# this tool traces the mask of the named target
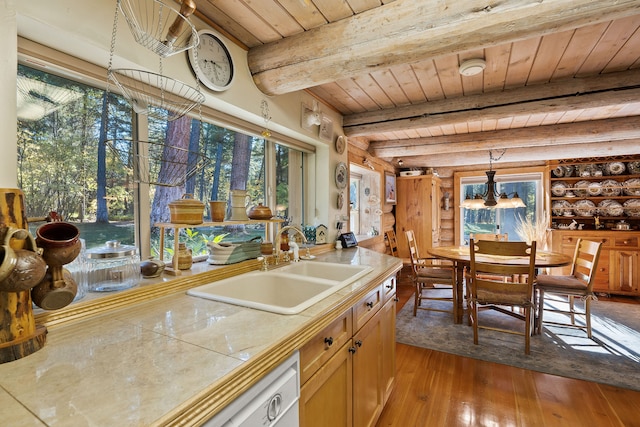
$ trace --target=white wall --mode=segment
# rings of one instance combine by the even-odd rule
[[[7,140],[13,153],[15,149],[15,113],[16,21],[18,35],[106,68],[109,61],[116,0],[93,0],[89,1],[67,0],[32,0],[16,2],[4,0],[3,18],[0,43],[11,52],[8,59],[3,54],[0,85],[3,94],[0,121],[3,130],[10,138],[3,138],[3,149]],[[205,91],[206,105],[259,125],[265,125],[260,111],[262,99],[268,101],[271,118],[270,129],[316,146],[316,210],[310,214],[309,222],[316,221],[328,225],[331,231],[335,231],[331,225],[338,214],[346,214],[346,209],[339,213],[335,203],[336,191],[333,181],[334,168],[339,161],[347,162],[347,152],[339,157],[333,148],[333,143],[318,139],[317,126],[310,132],[300,126],[301,104],[311,105],[314,99],[305,92],[269,97],[260,92],[253,82],[248,68],[245,50],[227,41],[228,46],[235,61],[237,70],[233,87],[222,93]],[[159,57],[135,42],[124,19],[120,13],[113,59],[113,68],[128,67],[159,72]],[[193,86],[197,84],[188,64],[187,55],[183,53],[162,60],[163,74]],[[333,119],[334,137],[342,133],[340,115],[321,105],[322,112]],[[8,174],[15,184],[16,166],[14,161]],[[193,20],[197,30],[206,27],[198,20]],[[12,155],[3,158],[16,158]],[[176,5],[169,0],[167,4]],[[6,168],[2,166],[3,175]]]
[[[17,118],[16,114],[17,54],[17,36],[15,4],[14,0],[5,0],[0,3],[0,43],[2,50],[0,58],[0,146],[2,155],[0,157],[0,188],[17,188],[17,135],[16,128]]]

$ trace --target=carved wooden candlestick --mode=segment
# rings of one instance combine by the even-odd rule
[[[30,289],[17,292],[0,291],[0,363],[8,362],[19,359],[35,352],[45,345],[47,331],[45,326],[36,326],[33,313]],[[24,196],[21,190],[0,188],[0,241],[4,241],[9,228],[27,229],[28,226],[24,206]],[[9,246],[14,249],[22,249],[26,240],[11,239]]]

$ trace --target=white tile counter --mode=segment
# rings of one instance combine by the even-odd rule
[[[190,425],[197,424],[241,392],[297,348],[306,331],[317,327],[331,311],[356,299],[368,289],[402,267],[398,259],[360,248],[319,254],[318,261],[337,262],[369,265],[375,267],[372,272],[297,315],[280,315],[189,296],[182,291],[141,302],[81,320],[50,327],[44,348],[22,359],[0,365],[0,424],[8,426],[113,426]]]

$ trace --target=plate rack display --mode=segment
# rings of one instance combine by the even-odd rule
[[[617,156],[607,157],[559,160],[549,163],[551,206],[551,226],[556,229],[590,229],[635,230],[640,229],[640,156]]]

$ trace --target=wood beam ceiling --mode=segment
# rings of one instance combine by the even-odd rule
[[[271,43],[249,49],[248,57],[249,67],[257,86],[268,95],[284,94],[398,65],[411,63],[448,54],[478,49],[572,28],[640,13],[640,3],[636,0],[619,0],[612,2],[585,0],[549,0],[534,2],[527,0],[514,0],[489,4],[483,0],[472,0],[445,2],[434,0],[424,1],[398,0],[377,8]],[[389,15],[394,17],[393,23],[388,23]]]
[[[545,84],[535,85],[493,93],[486,93],[450,99],[441,100],[391,109],[355,114],[344,117],[343,126],[346,135],[351,137],[429,127],[456,124],[468,120],[469,114],[473,114],[474,120],[497,119],[512,115],[547,114],[556,112],[623,104],[640,100],[640,69],[607,74],[596,77],[566,79]]]

